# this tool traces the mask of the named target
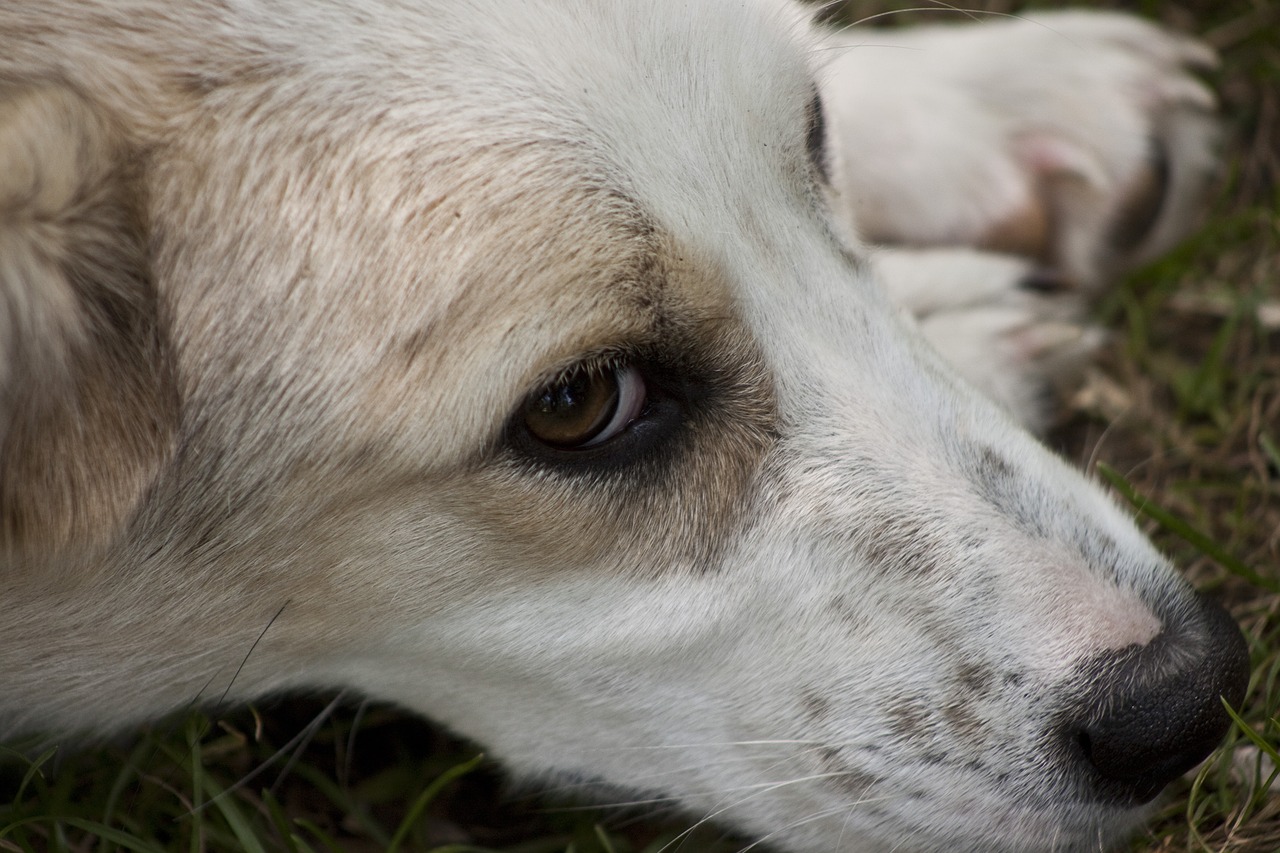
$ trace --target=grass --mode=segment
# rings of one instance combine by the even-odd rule
[[[1120,5],[1206,36],[1223,52],[1224,66],[1215,76],[1231,131],[1227,154],[1230,167],[1205,230],[1173,254],[1121,283],[1097,310],[1115,336],[1050,441],[1062,452],[1105,477],[1156,542],[1179,562],[1197,585],[1225,601],[1250,637],[1254,676],[1234,732],[1194,778],[1177,783],[1133,851],[1268,853],[1280,850],[1280,795],[1271,791],[1280,755],[1280,315],[1280,6],[1267,0],[1140,2]],[[0,752],[0,851],[355,851],[505,851],[509,853],[653,853],[665,849],[728,853],[740,847],[707,826],[689,835],[679,818],[556,807],[504,789],[500,774],[471,746],[391,709],[295,696],[272,705],[214,717],[193,713],[91,748],[25,744]],[[995,12],[1013,11],[1012,4],[998,0],[977,6]],[[868,15],[891,4],[859,3]]]
[[[63,756],[51,748],[32,760],[11,752],[0,758],[0,785],[9,804],[0,808],[0,851],[290,851],[427,851],[461,853],[499,849],[508,853],[657,853],[685,829],[653,823],[604,829],[595,810],[546,811],[536,800],[500,792],[502,777],[474,747],[455,741],[428,724],[388,709],[295,697],[272,706],[266,714],[252,708],[214,719],[194,712],[133,734],[128,740]],[[715,832],[692,834],[687,849],[714,851]]]

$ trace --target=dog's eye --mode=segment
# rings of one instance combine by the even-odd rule
[[[646,400],[646,387],[640,372],[633,366],[579,367],[532,395],[524,405],[523,416],[524,425],[533,437],[544,444],[560,450],[584,449],[601,444],[618,435],[642,413]]]

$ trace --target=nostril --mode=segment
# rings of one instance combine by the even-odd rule
[[[1225,733],[1226,727],[1210,716],[1205,719],[1206,725],[1181,726],[1162,722],[1134,707],[1078,732],[1077,741],[1086,760],[1098,775],[1097,788],[1102,799],[1140,804],[1150,801],[1171,781],[1197,764],[1210,753]]]
[[[1220,701],[1223,696],[1234,706],[1243,700],[1249,673],[1247,649],[1237,626],[1221,608],[1202,599],[1197,613],[1174,624],[1145,647],[1132,648],[1095,663],[1089,698],[1080,709],[1081,715],[1066,728],[1084,764],[1086,776],[1097,800],[1138,805],[1154,798],[1165,785],[1203,760],[1227,732],[1231,722]]]

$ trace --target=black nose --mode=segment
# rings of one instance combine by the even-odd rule
[[[1095,799],[1120,805],[1137,805],[1153,799],[1167,783],[1201,762],[1216,746],[1231,726],[1221,698],[1238,708],[1245,695],[1249,677],[1248,651],[1238,626],[1220,606],[1198,597],[1185,615],[1166,620],[1165,630],[1144,647],[1131,647],[1091,663],[1082,702],[1073,703],[1075,709],[1063,729],[1070,749],[1081,760],[1087,787]]]

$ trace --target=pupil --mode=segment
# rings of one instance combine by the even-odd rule
[[[544,390],[528,404],[525,417],[526,425],[538,439],[550,445],[565,448],[580,446],[595,437],[609,421],[617,405],[618,390],[612,378],[586,371],[580,371]]]
[[[588,396],[587,379],[579,377],[547,391],[539,401],[538,407],[541,413],[549,416],[564,415],[571,415],[573,409],[581,407]]]

